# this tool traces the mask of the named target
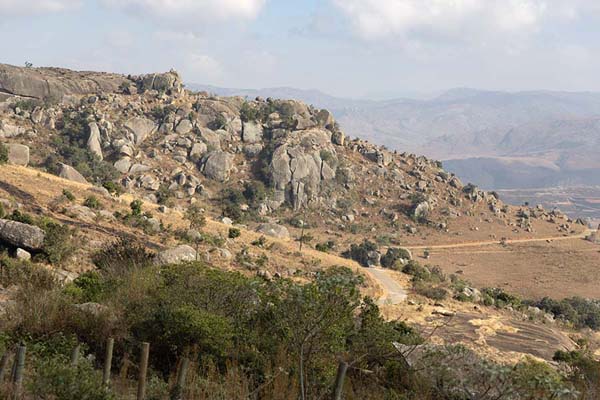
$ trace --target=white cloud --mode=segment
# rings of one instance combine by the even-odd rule
[[[0,0],[0,18],[4,16],[19,16],[57,12],[62,11],[79,6],[81,2],[78,0]]]
[[[265,4],[267,0],[100,0],[107,6],[126,10],[136,14],[148,15],[156,18],[198,23],[201,22],[220,21],[232,19],[245,20],[250,20],[256,18],[262,8]]]
[[[335,5],[348,17],[359,34],[368,40],[391,36],[409,37],[414,36],[433,36],[466,37],[477,35],[487,36],[492,35],[500,36],[507,34],[526,34],[538,31],[546,19],[561,18],[574,18],[590,5],[589,0],[415,0],[332,0]]]
[[[221,63],[216,59],[210,55],[193,53],[188,56],[188,60],[185,64],[185,71],[183,72],[188,74],[195,79],[208,82],[222,78],[224,72]]]

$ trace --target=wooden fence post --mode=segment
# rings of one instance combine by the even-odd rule
[[[71,355],[71,357],[70,361],[72,366],[78,365],[77,364],[79,360],[80,350],[80,344],[77,344],[73,349]]]
[[[4,378],[10,357],[10,351],[8,350],[7,349],[0,360],[0,385],[4,382]]]
[[[111,369],[114,343],[114,339],[110,337],[107,341],[106,348],[104,363],[103,374],[103,384],[107,387],[110,383]]]
[[[145,342],[141,344],[142,346],[139,369],[138,387],[137,396],[137,400],[145,400],[147,370],[149,355],[149,343]]]
[[[334,395],[333,400],[341,400],[342,398],[344,382],[348,366],[348,364],[343,361],[339,363],[336,379],[335,386]]]
[[[177,400],[182,400],[184,391],[186,378],[188,371],[190,361],[188,357],[183,357],[182,359],[180,368],[175,389],[176,397]]]
[[[26,346],[22,345],[18,347],[17,354],[15,361],[15,364],[13,380],[13,399],[18,400],[21,396],[21,392],[23,379],[23,375],[25,364]]]

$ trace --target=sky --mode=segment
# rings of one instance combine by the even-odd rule
[[[535,90],[600,91],[600,0],[588,0],[0,0],[0,62],[16,65],[55,66],[84,70],[98,70],[134,74],[178,70],[186,82],[238,88],[292,87],[304,89],[317,89],[336,96],[359,98],[389,98],[439,92],[453,87],[467,87],[496,90]]]

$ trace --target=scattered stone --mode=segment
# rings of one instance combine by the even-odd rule
[[[284,226],[273,223],[267,223],[259,225],[256,232],[266,235],[280,239],[289,239],[290,235],[288,229]]]
[[[15,255],[17,259],[25,261],[27,261],[31,260],[31,253],[23,249],[19,248],[17,248]]]
[[[185,262],[195,261],[197,255],[195,250],[191,246],[185,245],[181,245],[176,247],[162,251],[158,253],[155,259],[155,263],[158,265],[162,265],[175,264]]]

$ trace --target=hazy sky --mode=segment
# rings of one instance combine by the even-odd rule
[[[164,71],[173,68],[182,73],[185,81],[231,87],[252,88],[282,86],[319,89],[335,95],[359,97],[391,97],[414,92],[432,92],[454,87],[468,87],[509,90],[543,89],[600,91],[600,0],[39,0],[0,0],[0,62],[21,65],[28,61],[37,66],[54,66],[132,73]]]

